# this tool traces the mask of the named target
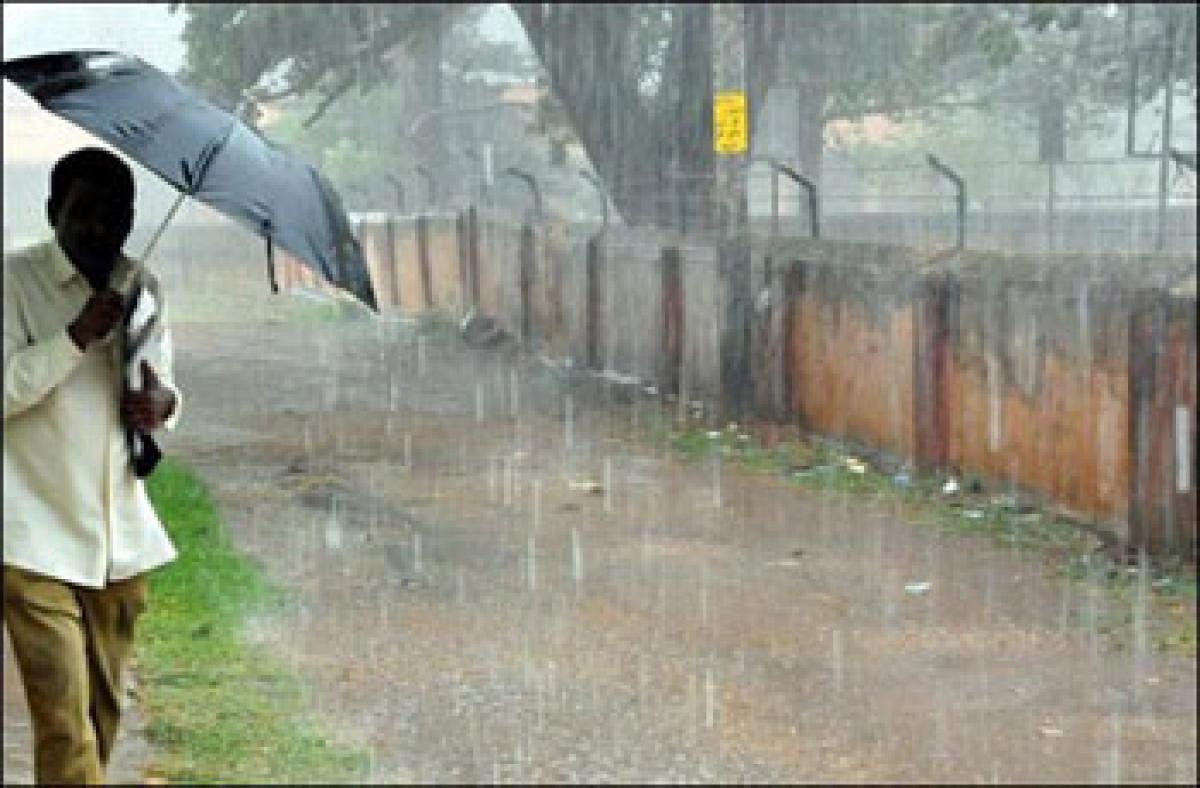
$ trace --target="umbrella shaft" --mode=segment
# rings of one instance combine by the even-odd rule
[[[169,223],[176,213],[187,195],[180,193],[162,222],[157,229],[140,256],[140,260],[144,265],[148,259],[150,254]]]

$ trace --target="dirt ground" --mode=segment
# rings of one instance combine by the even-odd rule
[[[443,336],[423,338],[399,323],[350,322],[300,325],[183,323],[176,328],[177,376],[186,398],[182,425],[163,445],[208,479],[234,540],[291,593],[286,611],[253,621],[246,634],[295,669],[309,689],[313,717],[345,741],[370,750],[371,771],[346,782],[745,782],[1196,782],[1196,661],[1154,653],[1137,634],[1153,627],[1153,610],[1137,608],[1127,647],[1100,633],[1098,623],[1117,612],[1104,594],[1048,577],[1042,560],[905,522],[893,505],[806,492],[777,479],[739,474],[710,461],[685,465],[662,449],[612,437],[631,410],[610,408],[510,355],[474,352]],[[924,594],[905,591],[914,582],[930,583]]]
[[[444,337],[420,338],[400,324],[348,322],[306,330],[284,325],[185,325],[177,332],[178,376],[188,398],[186,421],[167,446],[209,478],[235,541],[293,593],[287,613],[256,622],[249,633],[294,667],[310,686],[313,714],[373,755],[370,779],[384,781],[713,781],[1194,782],[1196,778],[1196,662],[1152,653],[1142,637],[1154,612],[1139,607],[1125,648],[1097,632],[1112,603],[1102,594],[1049,577],[1042,560],[904,522],[892,506],[800,491],[780,480],[739,474],[710,462],[685,465],[662,450],[612,438],[621,415],[511,356],[474,352]],[[929,582],[924,594],[906,593],[906,583]]]

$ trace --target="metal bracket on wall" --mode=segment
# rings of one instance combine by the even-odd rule
[[[965,184],[962,178],[953,170],[931,153],[927,153],[926,158],[929,164],[952,182],[956,189],[957,235],[955,248],[960,250],[964,247],[966,199],[965,190]]]

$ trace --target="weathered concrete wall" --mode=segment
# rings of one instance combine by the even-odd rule
[[[785,400],[788,410],[810,429],[877,445],[908,457],[915,454],[914,322],[916,275],[913,268],[885,258],[880,250],[866,245],[810,245],[801,258],[792,258],[791,270],[784,273],[792,279],[784,294]]]
[[[980,474],[1042,493],[1065,508],[1096,520],[1121,539],[1193,555],[1196,537],[1194,477],[1195,411],[1195,294],[1176,285],[1194,275],[1194,259],[1133,257],[1009,257],[971,253],[933,264],[903,249],[809,242],[791,245],[785,371],[790,411],[818,431],[860,439],[896,451],[923,465]]]
[[[1037,492],[1131,541],[1195,556],[1196,331],[1195,260],[1189,257],[1032,256],[968,253],[939,257],[905,247],[833,241],[793,240],[754,247],[750,327],[754,409],[759,419],[796,420],[818,432],[864,441],[929,468],[982,475]],[[728,334],[728,284],[713,246],[644,230],[598,233],[595,228],[516,225],[498,216],[477,214],[474,234],[467,215],[362,222],[361,237],[381,302],[415,315],[429,308],[450,315],[461,314],[477,285],[481,310],[545,353],[654,382],[665,395],[716,404],[722,396],[722,341]],[[430,305],[424,297],[420,233],[424,232]]]

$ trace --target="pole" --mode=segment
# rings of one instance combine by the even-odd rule
[[[779,228],[779,192],[778,169],[772,166],[770,176],[771,200],[771,237],[777,237]]]
[[[1056,169],[1054,160],[1048,161],[1048,183],[1047,206],[1047,251],[1053,252],[1055,248],[1055,208],[1056,186],[1055,177]]]
[[[1166,16],[1164,71],[1163,77],[1165,93],[1165,105],[1163,115],[1159,162],[1160,162],[1156,238],[1155,247],[1156,251],[1163,251],[1165,247],[1165,232],[1167,201],[1169,186],[1169,173],[1171,157],[1171,138],[1173,114],[1174,92],[1173,63],[1175,36],[1175,21],[1173,9],[1167,6],[1165,10]]]
[[[187,194],[180,192],[163,220],[158,227],[140,256],[140,262],[145,265],[152,251],[168,225],[180,207]]]
[[[749,333],[751,309],[751,258],[748,233],[747,176],[746,168],[749,150],[723,150],[716,153],[714,195],[717,209],[718,261],[725,292],[724,330],[721,342],[721,412],[727,420],[743,421],[750,372],[749,361]],[[713,85],[714,94],[728,92],[746,95],[748,85],[746,63],[746,10],[743,3],[713,4],[711,10],[712,25]],[[746,137],[750,136],[749,123],[755,108],[745,107]]]

